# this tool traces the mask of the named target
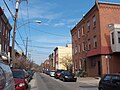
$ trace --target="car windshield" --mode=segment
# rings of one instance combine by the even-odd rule
[[[23,79],[25,77],[25,73],[22,71],[11,71],[13,72],[13,76],[14,78],[18,78]]]
[[[71,76],[73,74],[71,73],[67,71],[68,72],[64,72],[65,75]]]

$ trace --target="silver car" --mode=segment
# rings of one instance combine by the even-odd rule
[[[9,66],[9,65],[4,64],[0,59],[0,90],[15,90],[15,86],[13,77],[12,72]]]

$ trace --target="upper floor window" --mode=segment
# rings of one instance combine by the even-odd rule
[[[97,48],[97,38],[95,34],[94,39],[94,48]]]
[[[6,33],[5,37],[7,38],[7,37],[8,32],[6,28]]]
[[[96,18],[94,14],[93,19],[93,26],[96,26]]]
[[[118,42],[120,45],[120,32],[118,32]]]
[[[114,33],[112,31],[111,36],[112,40],[112,44],[114,44]]]
[[[82,45],[82,51],[85,51],[85,42],[83,42]]]
[[[90,39],[88,39],[88,50],[91,50],[91,46]]]
[[[0,18],[0,33],[2,30],[2,20]]]
[[[83,25],[82,27],[82,35],[84,35],[85,34],[84,27]]]
[[[75,55],[77,52],[77,45],[75,48]]]
[[[80,54],[81,49],[80,45],[81,47],[80,43],[78,47],[78,51]]]
[[[90,23],[89,19],[87,23],[88,27],[88,31],[90,31]]]
[[[80,29],[78,29],[78,33],[77,34],[79,39],[80,37]]]
[[[5,25],[3,25],[3,36],[5,33]]]

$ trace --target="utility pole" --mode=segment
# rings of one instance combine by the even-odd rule
[[[12,46],[12,60],[15,60],[15,56],[14,47],[15,43],[16,31],[17,22],[18,14],[19,5],[21,1],[22,0],[16,0],[16,10],[14,20],[14,26],[13,33]]]
[[[27,57],[27,52],[28,40],[28,36],[26,39],[26,59]]]

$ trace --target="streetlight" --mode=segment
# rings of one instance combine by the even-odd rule
[[[21,25],[17,27],[17,29],[21,28],[21,27],[26,25],[27,24],[32,23],[36,23],[41,24],[42,22],[38,20],[34,20],[36,21],[30,21],[26,22]]]

